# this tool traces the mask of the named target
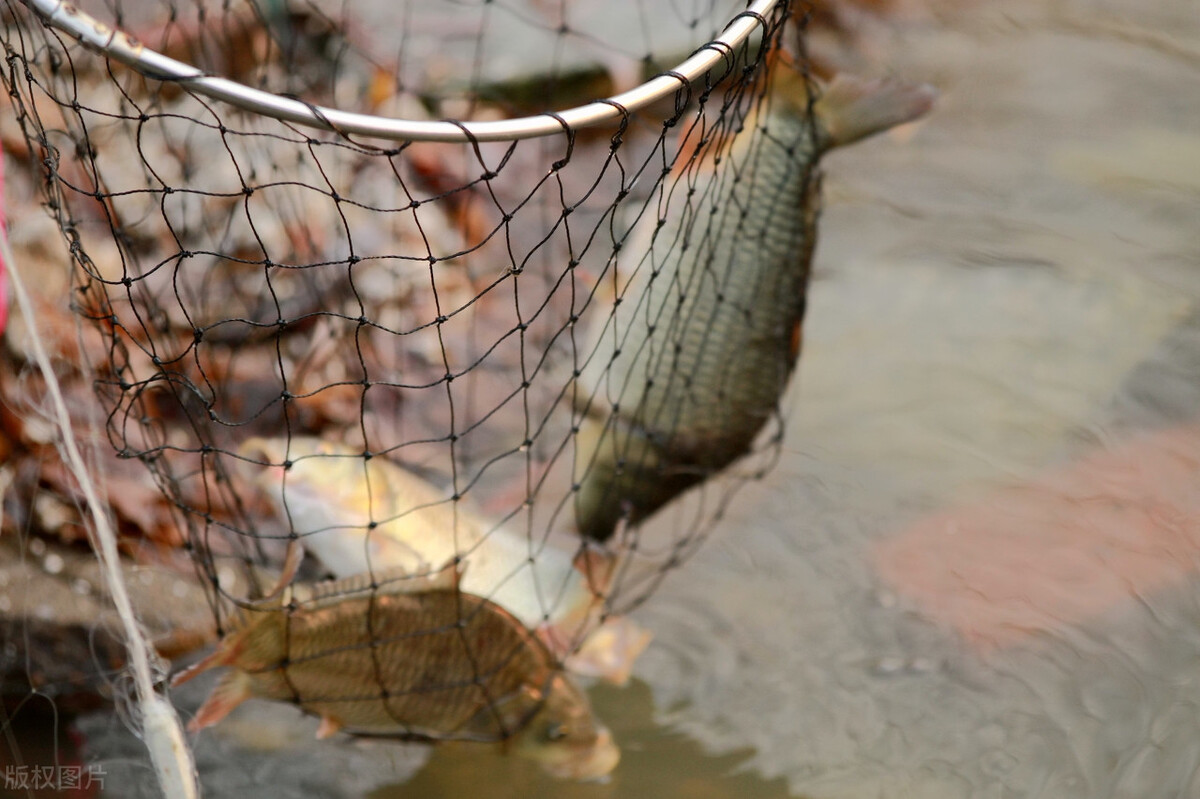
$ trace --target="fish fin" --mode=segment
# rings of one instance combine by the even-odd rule
[[[557,625],[545,621],[532,630],[538,641],[545,646],[556,662],[561,662],[565,654],[571,651],[573,642],[568,634]]]
[[[455,590],[466,564],[452,557],[439,571],[421,574],[415,574],[405,567],[398,566],[382,569],[376,572],[360,574],[337,580],[292,585],[292,596],[296,602],[312,609],[339,603],[352,596],[371,596],[408,595],[437,590]]]
[[[573,567],[586,578],[588,588],[596,597],[606,596],[616,570],[617,557],[607,549],[599,545],[584,540],[580,546],[573,560]]]
[[[224,676],[218,683],[188,725],[188,731],[193,733],[217,723],[223,719],[236,707],[252,696],[251,688],[248,675],[241,671],[232,671]]]
[[[927,84],[915,84],[893,79],[866,80],[840,73],[823,90],[815,106],[815,112],[822,125],[828,147],[843,146],[920,117],[930,110],[937,94],[936,90]]]
[[[172,688],[178,686],[211,669],[225,666],[232,662],[241,646],[241,633],[233,633],[232,635],[222,639],[215,650],[204,658],[175,675],[171,681]]]
[[[202,648],[213,642],[216,635],[215,628],[210,625],[205,626],[191,626],[168,631],[161,635],[155,637],[152,642],[157,654],[169,660],[175,660],[189,653]]]
[[[803,323],[799,321],[794,324],[791,334],[789,344],[789,363],[794,363],[801,353],[803,341]]]
[[[298,537],[292,537],[288,541],[281,574],[277,585],[267,597],[273,597],[281,593],[284,587],[293,581],[305,554],[305,550]]]
[[[646,648],[653,637],[652,633],[630,619],[622,617],[608,619],[585,639],[576,652],[566,659],[564,665],[566,669],[576,675],[599,678],[618,686],[626,685],[631,676],[634,663],[638,657]]]
[[[544,704],[546,692],[528,684],[522,684],[516,690],[483,703],[470,719],[457,730],[466,737],[482,740],[496,740],[505,753],[511,745],[513,737],[520,735],[526,725]]]
[[[333,736],[341,730],[344,725],[341,721],[337,720],[330,716],[322,715],[320,718],[320,723],[316,732],[316,738],[319,740],[324,740]]]
[[[461,579],[466,569],[466,561],[455,557],[448,560],[439,571],[429,576],[430,588],[435,588],[443,590],[457,590],[460,584]]]
[[[281,571],[273,587],[260,598],[246,603],[247,607],[255,609],[271,609],[280,608],[287,604],[290,598],[285,592],[288,587],[293,582],[305,553],[303,547],[298,538],[291,538],[288,542]]]
[[[395,594],[413,594],[439,590],[454,590],[458,587],[461,577],[466,567],[466,562],[456,558],[450,558],[439,570],[416,574],[401,567],[390,568],[376,572],[374,576],[375,582],[378,586],[378,593],[382,595]]]

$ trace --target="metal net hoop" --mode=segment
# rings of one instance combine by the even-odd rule
[[[130,34],[106,25],[65,0],[22,0],[47,23],[100,53],[133,68],[151,79],[177,82],[194,92],[272,118],[347,135],[366,136],[393,141],[426,141],[459,142],[512,141],[558,134],[564,131],[618,123],[631,114],[668,97],[723,66],[726,74],[735,67],[734,53],[755,34],[767,30],[767,19],[782,0],[753,0],[747,9],[733,17],[720,35],[694,52],[687,60],[632,89],[609,98],[560,111],[497,121],[436,121],[389,118],[326,107],[256,89],[206,72],[147,47]]]
[[[344,614],[363,634],[350,644],[318,640],[323,655],[409,634],[426,641],[473,619],[514,635],[513,651],[470,650],[458,680],[483,684],[521,652],[568,669],[589,640],[608,650],[619,626],[715,529],[736,490],[775,465],[783,423],[773,414],[736,469],[691,467],[684,491],[703,468],[713,475],[671,504],[656,532],[632,521],[608,542],[581,532],[576,497],[597,460],[580,429],[617,419],[621,377],[596,379],[619,354],[605,339],[632,274],[651,274],[688,247],[716,250],[724,228],[746,227],[729,195],[775,197],[770,175],[756,165],[781,146],[761,120],[773,102],[768,65],[797,9],[788,1],[704,2],[712,27],[690,29],[687,49],[724,27],[688,58],[625,92],[571,92],[605,100],[520,117],[489,96],[473,106],[425,105],[397,62],[343,57],[337,47],[309,51],[310,65],[289,57],[255,1],[91,0],[90,13],[59,0],[1,0],[8,110],[0,125],[13,190],[32,211],[13,227],[18,266],[48,275],[40,297],[71,408],[97,416],[110,445],[95,452],[127,553],[161,559],[183,593],[152,637],[159,651],[195,649],[244,630],[249,610],[290,632],[306,620],[304,603],[265,606],[292,580],[296,591],[329,591],[307,610]],[[414,722],[410,708],[385,701],[404,685],[379,672],[373,656],[356,661],[367,673],[354,688],[381,704],[387,734],[424,740],[505,738],[520,731],[525,715]],[[388,604],[406,580],[418,585],[431,613],[385,635],[376,628],[376,592]],[[152,50],[131,35],[133,10],[155,1],[170,17]],[[342,81],[353,89],[382,82],[381,116],[348,111]],[[475,613],[436,605],[449,562],[464,566],[454,590],[473,598]],[[688,319],[689,308],[665,304],[654,348]],[[19,342],[1,354],[15,376],[28,366]],[[291,686],[267,697],[303,705],[314,695]],[[617,559],[590,571],[596,543]],[[258,63],[250,32],[276,48]],[[30,471],[19,491],[55,480]],[[476,69],[465,90],[473,98],[486,83]],[[786,169],[809,175],[791,150]],[[540,79],[561,79],[557,61]],[[45,524],[38,535],[69,537]]]
[[[503,478],[523,485],[519,497],[490,497],[496,523],[521,527],[533,562],[571,518],[572,485],[552,485],[555,471],[569,473],[579,425],[576,378],[585,361],[600,359],[577,328],[605,326],[621,253],[636,225],[681,215],[699,238],[722,193],[756,157],[754,146],[736,160],[721,158],[766,96],[765,55],[779,46],[790,3],[757,0],[686,61],[630,91],[576,108],[505,120],[431,121],[355,114],[235,83],[150,50],[117,28],[59,0],[28,0],[35,24],[10,40],[7,81],[44,202],[70,249],[73,311],[92,325],[100,344],[81,354],[108,415],[106,431],[118,458],[145,463],[184,534],[160,532],[186,549],[212,591],[214,615],[224,627],[220,562],[264,563],[279,557],[273,545],[313,534],[282,497],[272,512],[246,467],[290,470],[293,463],[398,460],[437,472],[445,489],[437,499],[393,507],[368,478],[360,516],[329,522],[370,531],[438,504],[453,510]],[[655,566],[625,585],[623,612],[647,598],[667,571],[686,559],[718,522],[733,489],[715,491],[683,514],[668,541],[656,549],[633,537],[627,544]],[[258,436],[313,440],[330,432],[354,450],[321,453],[246,449]],[[764,474],[778,452],[769,447],[740,481]],[[687,243],[663,240],[654,259]],[[549,612],[557,601],[551,586],[539,598]],[[271,477],[284,493],[300,478]],[[400,139],[392,145],[369,144],[357,137]],[[587,131],[616,121],[617,132]],[[457,531],[464,522],[453,513],[447,523]],[[696,179],[715,168],[718,180]],[[469,557],[465,538],[455,551]]]

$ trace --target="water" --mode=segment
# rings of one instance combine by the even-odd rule
[[[1195,795],[1199,789],[1195,665],[1198,653],[1195,511],[1200,510],[1200,464],[1188,453],[1168,467],[1161,440],[1145,444],[1136,431],[1187,425],[1164,437],[1194,443],[1199,386],[1200,241],[1193,221],[1199,209],[1197,107],[1180,101],[1180,87],[1196,81],[1196,63],[1161,45],[1160,37],[1196,52],[1200,26],[1159,6],[1152,17],[1135,4],[1020,3],[964,5],[939,22],[906,31],[885,48],[897,73],[928,79],[945,91],[936,113],[905,141],[879,140],[829,158],[828,206],[785,459],[766,482],[744,493],[719,537],[656,595],[639,618],[659,636],[640,668],[661,704],[688,703],[672,720],[716,753],[753,746],[751,765],[767,776],[784,776],[795,794],[819,797],[1123,797]],[[929,514],[962,504],[954,523],[1008,518],[967,542],[937,551]],[[1148,553],[1120,537],[1144,510],[1158,532],[1180,526],[1179,535]],[[1065,478],[1077,459],[1095,451],[1115,453],[1101,476]],[[1136,22],[1136,41],[1100,34],[1101,22],[1122,19]],[[1048,473],[1051,488],[996,493]],[[1048,514],[1067,530],[1084,514],[1088,523],[1062,541]]]
[[[275,725],[291,731],[262,753],[244,745],[272,724],[256,715],[249,732],[207,730],[197,751],[214,795],[266,780],[278,795],[401,797],[473,796],[845,798],[1170,797],[1200,795],[1200,622],[1195,530],[1200,513],[1200,466],[1185,454],[1172,460],[1141,431],[1175,429],[1192,442],[1200,410],[1200,118],[1200,20],[1191,1],[1010,0],[1002,4],[947,3],[872,38],[866,66],[937,84],[943,94],[933,116],[913,128],[837,153],[828,160],[827,199],[798,384],[792,388],[784,459],[768,479],[744,490],[718,534],[635,614],[656,636],[629,689],[595,688],[595,706],[624,748],[624,759],[608,785],[551,784],[530,765],[476,748],[445,747],[430,753],[406,747],[308,742],[310,728],[287,715]],[[88,720],[93,756],[134,756],[114,721]],[[1134,516],[1175,535],[1142,549],[1121,536]],[[1095,452],[1115,453],[1098,476],[1072,465]],[[148,776],[131,768],[108,783],[114,797]],[[936,543],[953,523],[967,536],[940,550]],[[1012,521],[979,534],[981,517]],[[1038,490],[1000,490],[1041,480]]]
[[[477,794],[481,789],[498,798],[513,799],[532,796],[553,796],[557,799],[611,799],[628,796],[651,796],[663,799],[720,799],[750,796],[765,799],[785,799],[790,796],[785,779],[765,779],[745,764],[754,755],[747,747],[716,755],[705,750],[693,738],[659,723],[649,686],[636,680],[628,688],[600,687],[592,692],[593,701],[604,708],[605,720],[622,741],[622,764],[606,784],[562,783],[544,775],[536,766],[516,758],[486,758],[457,746],[437,748],[426,767],[406,783],[382,787],[370,794],[370,799],[449,799]],[[689,764],[685,774],[663,766],[672,764]]]

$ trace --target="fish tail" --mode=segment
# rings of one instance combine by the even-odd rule
[[[938,92],[928,84],[913,84],[894,79],[865,80],[840,73],[823,91],[815,106],[815,112],[822,125],[827,147],[843,146],[920,117],[930,110]]]
[[[228,673],[221,679],[188,725],[188,731],[193,733],[217,723],[226,717],[229,713],[252,695],[249,675],[239,669]]]

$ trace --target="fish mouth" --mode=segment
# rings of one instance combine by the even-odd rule
[[[543,768],[554,777],[582,781],[601,781],[609,775],[620,760],[620,751],[607,728],[599,726],[595,741],[585,746],[571,746],[568,752],[564,752],[562,757],[542,761]]]

